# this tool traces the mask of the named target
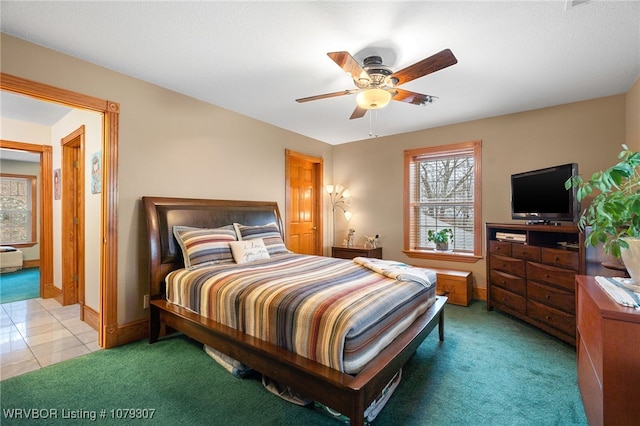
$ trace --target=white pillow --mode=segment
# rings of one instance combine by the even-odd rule
[[[262,259],[269,259],[270,256],[262,239],[255,239],[253,240],[229,242],[234,260],[239,264],[250,262]]]

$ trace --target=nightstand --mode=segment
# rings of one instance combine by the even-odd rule
[[[348,259],[352,259],[356,257],[362,257],[375,258],[382,259],[382,247],[373,248],[369,248],[361,246],[348,247],[344,246],[332,246],[332,257],[337,258]]]

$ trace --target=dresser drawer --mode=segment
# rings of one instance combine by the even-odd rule
[[[491,270],[490,273],[490,277],[492,285],[496,285],[512,292],[519,294],[523,296],[526,295],[526,288],[525,281],[523,278],[499,271]]]
[[[575,314],[575,297],[573,292],[566,291],[558,288],[545,285],[529,280],[526,285],[527,291],[527,298],[562,310],[571,314]]]
[[[603,391],[600,377],[597,372],[590,355],[581,336],[577,350],[577,365],[578,383],[583,402],[584,408],[587,418],[592,424],[599,425],[604,424],[603,405]]]
[[[525,297],[516,294],[505,290],[499,287],[495,287],[491,289],[491,297],[493,304],[499,308],[502,306],[509,308],[520,313],[524,315],[526,312],[526,301]]]
[[[544,323],[549,326],[561,331],[570,336],[576,336],[576,323],[575,316],[551,307],[529,300],[527,303],[527,312],[528,316],[539,321]]]
[[[579,253],[572,251],[549,248],[541,248],[541,255],[542,263],[548,264],[577,271],[579,270]]]
[[[506,256],[511,256],[512,250],[512,246],[510,242],[505,242],[501,241],[491,240],[489,243],[489,253],[500,254]]]
[[[540,282],[549,283],[559,286],[573,292],[575,291],[575,278],[576,272],[571,270],[561,268],[533,262],[527,262],[526,270],[528,279]]]
[[[514,244],[512,248],[512,257],[514,257],[526,260],[536,261],[540,261],[540,247],[527,245],[523,244]]]
[[[491,269],[495,269],[515,275],[519,276],[524,277],[525,269],[525,261],[520,259],[515,259],[515,258],[492,254],[490,257],[490,263]]]

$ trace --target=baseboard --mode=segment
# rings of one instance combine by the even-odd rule
[[[44,298],[53,298],[61,304],[59,305],[63,305],[63,295],[62,290],[54,286],[53,283],[49,283],[44,285]]]
[[[24,269],[31,268],[38,268],[40,267],[40,263],[39,259],[33,259],[31,260],[23,260],[23,267]]]
[[[480,288],[474,287],[473,290],[473,299],[476,299],[486,301],[486,288]]]
[[[82,317],[81,319],[97,331],[99,330],[100,318],[100,314],[96,311],[86,305],[82,305]]]
[[[149,334],[149,322],[148,318],[147,318],[121,325],[117,325],[115,328],[111,327],[105,327],[104,340],[104,347],[105,349],[123,345],[143,339],[148,338]]]

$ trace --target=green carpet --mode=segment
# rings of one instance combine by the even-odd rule
[[[0,382],[1,424],[28,424],[28,420],[8,419],[12,409],[31,409],[54,410],[59,419],[47,419],[46,424],[134,424],[235,425],[335,425],[340,423],[312,409],[295,406],[267,392],[256,378],[236,379],[216,364],[203,352],[201,345],[178,335],[151,345],[144,341],[94,353]],[[397,390],[373,424],[382,425],[587,425],[576,381],[576,356],[574,348],[528,325],[498,312],[487,312],[485,303],[476,300],[470,307],[446,306],[445,341],[440,345],[435,329],[403,368],[403,378]],[[115,419],[121,409],[154,409],[152,421]],[[83,413],[78,410],[95,411],[98,420],[67,418]]]
[[[40,277],[39,272],[39,268],[28,268],[14,272],[0,273],[0,304],[9,303],[16,301],[30,299],[39,297],[40,284],[39,283]]]

